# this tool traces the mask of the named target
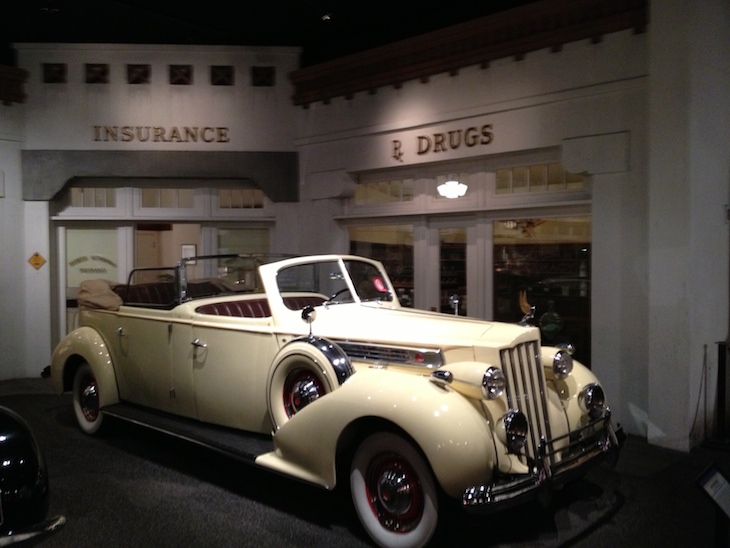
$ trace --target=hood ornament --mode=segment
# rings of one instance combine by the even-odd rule
[[[519,294],[519,302],[520,308],[524,315],[518,323],[522,326],[530,326],[532,325],[531,321],[534,319],[536,307],[529,304],[527,300],[526,290],[521,290]]]

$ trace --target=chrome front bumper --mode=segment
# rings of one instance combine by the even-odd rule
[[[579,430],[550,441],[543,440],[540,445],[540,454],[534,463],[533,472],[527,475],[502,477],[492,484],[467,487],[462,496],[462,506],[465,510],[483,512],[495,511],[520,504],[529,499],[535,498],[551,488],[568,482],[584,474],[590,469],[609,459],[616,459],[625,438],[623,431],[620,427],[614,428],[610,422],[610,411],[606,416],[591,422]],[[559,449],[552,449],[565,439],[569,443]]]

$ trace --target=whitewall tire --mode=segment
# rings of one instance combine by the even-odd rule
[[[436,530],[438,517],[438,494],[430,468],[419,450],[401,436],[388,432],[380,432],[367,437],[358,447],[352,462],[350,476],[350,488],[354,507],[365,530],[378,545],[386,547],[419,547],[427,544]]]

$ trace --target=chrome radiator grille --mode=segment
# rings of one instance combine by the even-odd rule
[[[520,344],[512,348],[501,350],[501,365],[507,381],[507,387],[506,391],[509,408],[518,410],[526,415],[529,426],[528,440],[525,449],[529,457],[535,460],[538,456],[539,448],[542,440],[552,440],[547,411],[545,378],[540,358],[540,349],[537,341]]]

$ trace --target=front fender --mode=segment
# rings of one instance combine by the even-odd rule
[[[257,459],[257,463],[329,488],[336,484],[336,455],[341,438],[349,426],[361,419],[378,418],[393,424],[408,434],[423,452],[442,488],[452,497],[460,497],[466,486],[486,483],[490,480],[497,461],[490,426],[485,417],[470,400],[451,389],[432,382],[426,377],[383,369],[360,369],[337,390],[309,405],[281,427],[274,437],[276,451]]]
[[[55,391],[59,394],[72,389],[73,378],[76,368],[83,362],[88,363],[94,374],[100,390],[100,407],[111,405],[119,402],[118,390],[115,372],[111,356],[107,345],[100,333],[91,327],[85,326],[77,329],[66,336],[59,344],[54,351],[51,366],[52,385]]]

